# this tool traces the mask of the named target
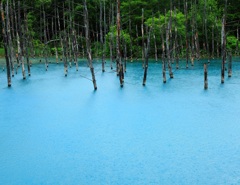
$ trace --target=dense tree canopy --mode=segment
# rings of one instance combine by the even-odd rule
[[[221,42],[221,21],[223,16],[225,4],[225,0],[171,0],[121,0],[121,15],[122,29],[126,37],[125,42],[127,42],[128,54],[132,47],[134,56],[139,55],[139,51],[141,47],[141,31],[142,17],[144,21],[144,27],[152,25],[154,19],[154,30],[158,47],[161,54],[160,44],[161,46],[161,33],[165,27],[169,20],[171,7],[172,9],[172,30],[174,31],[176,26],[179,42],[184,43],[187,36],[190,41],[195,29],[198,30],[200,49],[204,55],[204,47],[206,46],[205,29],[206,28],[210,50],[213,50],[212,45],[212,39],[216,45]],[[43,43],[43,9],[46,13],[46,23],[49,31],[48,40],[51,40],[57,37],[58,33],[51,28],[55,26],[56,10],[59,10],[60,20],[60,31],[64,29],[63,15],[66,18],[66,27],[70,26],[71,19],[74,23],[71,23],[81,36],[79,42],[84,42],[84,27],[83,4],[83,0],[25,0],[21,2],[21,15],[26,10],[27,16],[28,28],[36,47],[41,47]],[[238,43],[237,38],[237,30],[239,26],[240,14],[240,4],[236,1],[232,0],[228,0],[227,5],[227,46],[229,50],[235,51]],[[97,54],[102,51],[96,49],[100,41],[100,0],[87,0],[89,14],[90,32],[93,52]],[[108,37],[112,31],[115,32],[114,26],[116,25],[116,1],[112,0],[101,0],[105,5],[105,23],[102,25],[107,27],[103,32],[107,42],[109,41]],[[14,2],[13,0],[9,0],[10,5]],[[185,7],[187,11],[187,18],[185,15]],[[153,55],[153,47],[151,47],[151,52]],[[6,5],[6,0],[2,3]],[[144,15],[141,14],[144,9]],[[0,37],[2,43],[2,34]],[[102,22],[104,18],[102,14]],[[146,33],[144,38],[146,41]],[[15,2],[17,5],[17,0]]]

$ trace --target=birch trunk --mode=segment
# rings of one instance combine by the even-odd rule
[[[20,1],[18,1],[18,29],[19,39],[18,43],[19,51],[19,60],[21,64],[22,68],[22,71],[23,79],[26,79],[25,70],[24,62],[23,51],[23,38],[22,34],[21,19],[20,3]]]
[[[145,54],[144,47],[144,9],[142,9],[142,22],[141,26],[142,38],[142,60],[143,70],[144,68],[144,59],[145,57],[144,52]]]
[[[8,55],[9,53],[9,58],[11,70],[12,77],[14,77],[14,50],[12,40],[12,36],[10,29],[11,31],[10,27],[11,26],[9,12],[9,1],[7,0],[6,13],[6,25],[8,40],[8,44],[9,50]],[[14,31],[14,30],[13,26],[12,29],[13,31],[11,32],[15,32]],[[12,15],[11,16],[12,18]]]
[[[103,43],[104,45],[103,40],[103,35],[102,20],[102,0],[100,0],[100,39],[101,45],[102,59],[102,72],[104,72],[105,71],[104,66],[104,52]]]
[[[121,25],[120,8],[120,0],[117,0],[117,61],[119,70],[119,74],[120,86],[123,87],[124,79],[123,67],[122,62],[121,45],[121,40],[120,42],[121,34],[121,30],[120,32]]]
[[[186,19],[185,22],[186,38],[186,68],[188,68],[189,53],[189,49],[188,38],[188,25],[187,18],[188,20],[187,7],[187,2],[184,2],[184,6],[185,18]]]
[[[226,23],[226,14],[227,0],[224,2],[226,2],[225,7],[224,13],[222,21],[222,25],[221,38],[221,42],[222,52],[221,50],[222,54],[220,55],[222,55],[222,59],[221,74],[221,83],[224,83],[224,73],[225,69],[226,55],[226,33],[225,29]]]
[[[170,78],[173,78],[173,75],[171,63],[170,47],[169,44],[170,46],[169,41],[170,36],[171,24],[172,24],[171,21],[172,21],[171,19],[171,15],[170,13],[170,17],[168,25],[166,29],[166,50],[167,54],[168,66]]]
[[[25,22],[24,26],[25,28],[24,35],[25,43],[24,41],[25,45],[25,51],[27,63],[28,75],[29,76],[31,76],[30,62],[29,59],[29,49],[28,51],[29,43],[29,39],[30,41],[28,34],[29,34],[28,31],[27,17],[26,14],[27,10],[26,12],[26,8],[24,8],[24,14]]]
[[[84,0],[84,16],[85,32],[86,43],[87,51],[88,61],[90,69],[92,76],[92,80],[94,88],[94,90],[97,90],[97,86],[95,77],[94,68],[92,63],[92,59],[91,48],[89,37],[89,24],[88,15],[87,4],[86,0]]]
[[[153,27],[151,27],[148,34],[147,42],[147,46],[145,48],[145,56],[144,69],[143,84],[144,87],[146,84],[147,77],[148,67],[148,61],[149,53],[150,43],[150,39],[152,28]]]
[[[229,53],[228,66],[228,77],[231,77],[232,75],[232,55],[233,54]]]
[[[47,36],[46,25],[46,21],[45,10],[43,10],[43,18],[44,26],[43,24],[44,34],[44,46],[45,46],[44,50],[45,64],[45,70],[48,71],[48,63],[47,48]]]
[[[0,0],[0,8],[1,12],[2,26],[2,30],[4,42],[4,47],[5,55],[6,63],[7,73],[7,77],[8,87],[11,87],[11,74],[10,63],[9,59],[8,46],[9,42],[8,44],[8,34],[6,30],[5,19],[3,7],[2,1]]]

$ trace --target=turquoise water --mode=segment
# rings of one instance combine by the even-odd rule
[[[0,184],[16,185],[23,184],[36,184],[101,185],[112,184],[116,185],[175,184],[240,184],[240,73],[240,64],[236,58],[233,63],[233,74],[232,78],[225,77],[225,84],[220,84],[220,61],[213,61],[209,67],[209,87],[207,91],[203,90],[203,60],[186,70],[182,61],[180,70],[174,70],[174,79],[168,79],[166,84],[162,83],[161,63],[149,63],[149,68],[146,87],[142,86],[143,71],[140,62],[128,63],[124,88],[120,88],[118,79],[107,63],[107,72],[102,73],[100,61],[94,64],[95,68],[98,90],[94,92],[92,82],[87,79],[91,77],[90,72],[85,63],[81,63],[77,73],[74,68],[69,69],[69,77],[64,77],[63,65],[49,64],[49,72],[45,71],[44,64],[34,64],[32,68],[32,76],[23,81],[20,73],[12,79],[12,87],[7,89],[6,71],[0,73]]]

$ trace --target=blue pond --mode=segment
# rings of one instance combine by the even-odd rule
[[[50,64],[48,73],[44,68],[44,64],[34,64],[32,68],[32,76],[23,81],[20,73],[12,79],[12,87],[7,89],[6,71],[0,73],[0,184],[7,185],[53,184],[74,185],[104,185],[108,184],[121,185],[197,184],[201,185],[216,184],[240,184],[240,66],[239,59],[234,59],[233,66],[233,74],[231,78],[225,77],[225,84],[220,84],[220,61],[216,60],[209,65],[209,87],[207,91],[203,90],[203,61],[196,62],[195,66],[185,70],[185,62],[181,61],[180,70],[174,70],[174,79],[168,79],[166,84],[162,84],[161,64],[153,62],[149,63],[149,68],[146,87],[142,86],[143,71],[140,62],[128,63],[124,88],[120,88],[118,79],[107,63],[106,72],[102,74],[100,61],[94,63],[98,88],[95,93],[92,83],[86,78],[91,78],[90,72],[85,63],[81,63],[78,73],[74,68],[69,69],[69,77],[64,77],[63,64]]]

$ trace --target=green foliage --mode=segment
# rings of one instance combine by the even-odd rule
[[[166,15],[159,15],[159,17],[150,18],[149,17],[145,23],[148,26],[154,26],[155,35],[158,35],[159,31],[161,34],[161,32],[165,33],[170,19],[170,15],[171,13],[169,10]],[[176,10],[176,14],[172,13],[172,30],[174,31],[177,27],[178,35],[185,36],[185,17],[181,11]]]
[[[235,51],[236,50],[237,42],[237,38],[236,37],[231,35],[232,36],[227,36],[227,49],[230,51]],[[240,43],[238,43],[238,48],[240,48]]]
[[[111,28],[110,26],[110,30],[106,36],[106,39],[107,43],[110,43],[111,37],[113,38],[112,43],[113,41],[113,45],[116,45],[117,30],[116,26],[112,26]],[[130,44],[131,40],[130,41],[130,36],[126,31],[122,30],[121,33],[121,50],[125,49],[124,48],[124,44],[128,45],[127,46],[127,48],[130,48]],[[107,55],[111,54],[110,53],[110,48],[109,44],[106,45],[107,47],[106,46],[107,50]],[[114,53],[116,52],[115,50]]]
[[[41,5],[50,6],[53,1],[54,0],[38,0],[35,2],[35,6],[38,7],[43,6]]]

